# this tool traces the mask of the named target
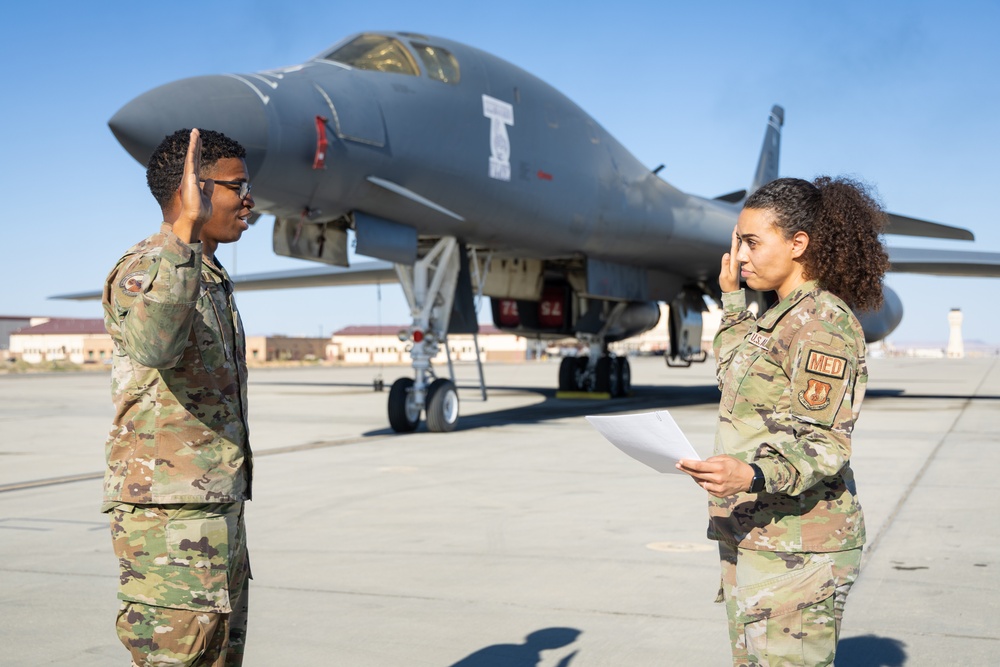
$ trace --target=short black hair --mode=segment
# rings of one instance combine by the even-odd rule
[[[146,176],[149,189],[162,208],[166,207],[179,187],[183,173],[185,159],[190,140],[191,129],[180,129],[165,138],[154,151],[148,162]],[[230,158],[244,159],[247,155],[244,147],[236,141],[219,132],[200,129],[201,145],[201,168],[203,172],[221,159]]]

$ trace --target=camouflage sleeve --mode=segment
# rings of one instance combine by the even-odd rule
[[[185,244],[172,234],[168,234],[168,242],[156,253],[141,253],[127,258],[118,265],[108,278],[105,295],[106,307],[106,320],[109,331],[126,354],[140,364],[152,368],[169,368],[177,364],[187,344],[201,282],[201,243]]]
[[[720,325],[713,342],[713,348],[716,359],[716,371],[720,389],[727,369],[741,343],[755,320],[753,313],[746,308],[745,290],[741,289],[739,291],[722,293],[723,315]]]
[[[789,386],[775,410],[772,432],[790,434],[791,438],[777,438],[760,446],[755,462],[763,469],[768,492],[795,496],[814,486],[823,479],[837,474],[849,460],[851,453],[851,435],[855,418],[852,405],[852,396],[859,365],[858,352],[843,334],[831,331],[820,325],[806,325],[792,342],[787,359]]]

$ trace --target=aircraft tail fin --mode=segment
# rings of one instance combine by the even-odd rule
[[[759,159],[753,181],[749,192],[752,193],[762,186],[778,178],[781,128],[784,120],[784,109],[778,105],[774,105],[771,110]]]

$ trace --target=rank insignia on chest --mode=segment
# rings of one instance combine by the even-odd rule
[[[810,350],[807,358],[806,369],[808,372],[835,378],[843,379],[845,370],[847,364],[846,359],[837,356],[824,354],[818,352],[814,350]]]
[[[803,406],[810,410],[821,410],[825,408],[829,405],[829,394],[832,387],[830,384],[814,379],[809,379],[805,390],[799,392],[798,399]]]
[[[750,333],[747,340],[753,345],[765,350],[769,349],[770,337],[755,331],[755,332]]]

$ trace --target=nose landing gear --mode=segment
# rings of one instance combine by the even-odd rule
[[[441,343],[445,343],[459,272],[459,245],[454,237],[443,237],[412,266],[397,264],[396,270],[411,310],[413,322],[409,329],[400,332],[400,339],[412,341],[410,349],[415,378],[399,378],[392,384],[388,399],[388,415],[391,428],[398,433],[412,432],[418,427],[422,412],[426,415],[428,429],[437,432],[453,431],[459,419],[459,402],[456,387],[451,380],[436,378],[431,367],[432,359],[438,355]]]

